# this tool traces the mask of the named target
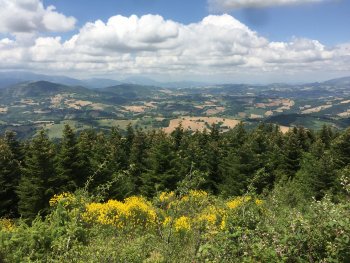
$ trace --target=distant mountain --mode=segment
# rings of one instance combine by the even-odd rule
[[[118,81],[116,80],[100,78],[93,78],[89,79],[81,80],[82,84],[82,86],[89,88],[98,89],[113,86],[122,84],[123,82]]]
[[[11,71],[7,72],[0,72],[0,89],[15,85],[21,83],[25,82],[46,81],[71,86],[82,86],[93,89],[98,88],[102,88],[116,85],[124,83],[122,82],[111,79],[102,78],[78,79],[62,76],[49,75],[39,74],[23,71]]]
[[[214,83],[191,81],[160,82],[144,76],[134,76],[119,80],[104,78],[77,79],[64,76],[46,75],[23,71],[9,71],[7,72],[0,72],[0,89],[1,89],[25,82],[30,82],[45,81],[70,86],[81,86],[92,89],[100,89],[124,84],[144,86],[155,86],[165,88],[193,88],[200,87],[221,86]],[[316,88],[323,86],[345,86],[350,85],[350,77],[344,77],[333,79],[323,82],[318,82],[302,84],[289,84],[277,83],[266,85],[261,85],[264,86],[279,88],[287,88],[298,87],[307,85]],[[233,86],[234,84],[228,84]]]
[[[141,85],[156,86],[160,86],[162,83],[156,81],[150,78],[145,77],[141,76],[132,76],[134,77],[129,77],[122,80],[121,82],[129,84]]]
[[[115,95],[128,99],[143,98],[151,96],[154,96],[160,88],[158,87],[152,86],[148,86],[132,84],[121,84],[119,85],[113,86],[105,88],[100,89],[99,91]]]
[[[349,77],[345,77],[333,79],[323,82],[323,84],[330,85],[350,85],[350,75]]]
[[[122,80],[123,83],[133,84],[140,85],[155,86],[165,88],[185,88],[202,87],[204,86],[213,85],[213,83],[202,82],[192,81],[182,81],[166,82],[162,82],[156,81],[150,78],[138,76],[134,77],[130,77]]]
[[[61,84],[54,83],[46,81],[39,81],[35,82],[27,82],[14,85],[8,87],[0,90],[0,98],[4,101],[13,99],[26,98],[31,98],[46,97],[51,96],[62,93],[70,93],[89,94],[94,92],[86,88],[79,86],[69,86]]]
[[[10,72],[0,72],[0,89],[8,87],[12,85],[18,84],[24,82],[46,81],[58,83],[66,85],[83,85],[83,82],[77,79],[72,78],[64,76],[52,76],[21,71],[12,71]]]

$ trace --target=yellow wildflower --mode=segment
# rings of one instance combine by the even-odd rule
[[[224,216],[222,219],[220,226],[221,231],[222,230],[225,230],[226,228],[226,224],[227,216]]]
[[[190,220],[189,218],[185,216],[181,216],[180,218],[176,219],[175,224],[175,228],[176,232],[188,232],[191,228]]]
[[[163,222],[163,226],[165,226],[169,225],[172,220],[172,218],[168,216],[168,217],[165,218]]]
[[[103,204],[99,203],[91,203],[86,205],[86,210],[83,215],[83,219],[87,222],[94,223],[94,222],[106,225],[112,225],[118,228],[142,226],[147,226],[155,224],[156,219],[157,215],[152,205],[143,198],[134,196],[124,200],[124,202],[114,200],[110,200],[106,203]]]
[[[13,221],[9,219],[3,218],[1,219],[0,220],[0,230],[3,230],[7,232],[11,232],[14,231],[15,227],[15,225]]]
[[[189,195],[190,197],[195,198],[203,198],[208,196],[208,193],[204,191],[200,190],[190,190]]]
[[[75,198],[75,196],[73,194],[69,193],[61,193],[63,194],[55,195],[49,200],[50,207],[51,206],[55,206],[59,203],[62,202],[63,206],[65,207],[74,202]]]
[[[227,206],[231,209],[235,209],[242,205],[243,204],[251,200],[251,197],[249,196],[245,197],[237,197],[234,199],[226,203]]]
[[[176,194],[172,191],[170,192],[162,192],[159,197],[159,200],[162,202],[168,202],[172,200],[175,195]]]
[[[263,200],[259,199],[256,199],[255,202],[256,205],[259,206],[263,204]]]
[[[215,214],[201,214],[197,219],[198,222],[202,222],[210,225],[215,225],[217,221],[217,215]]]

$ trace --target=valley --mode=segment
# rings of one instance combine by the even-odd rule
[[[128,124],[145,130],[162,129],[168,133],[172,132],[176,126],[180,125],[193,132],[208,129],[213,124],[218,124],[222,131],[232,128],[241,121],[245,122],[248,127],[254,127],[261,121],[280,125],[285,132],[292,126],[302,126],[312,129],[319,129],[325,124],[338,129],[346,128],[350,123],[350,92],[348,78],[342,78],[337,80],[299,85],[277,84],[263,85],[230,84],[181,87],[150,86],[137,84],[119,84],[103,88],[89,88],[81,86],[63,84],[46,81],[27,81],[0,88],[0,132],[10,129],[16,131],[21,138],[31,137],[37,130],[42,128],[47,129],[51,138],[60,138],[63,125],[68,123],[78,130],[96,128],[103,131],[115,126],[124,131]]]

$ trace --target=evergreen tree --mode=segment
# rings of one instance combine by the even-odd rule
[[[305,197],[308,198],[314,197],[318,200],[324,197],[325,194],[332,191],[336,188],[337,180],[337,174],[333,160],[332,156],[327,152],[325,152],[326,145],[319,139],[312,147],[311,152],[305,153],[301,163],[301,167],[297,174],[295,179],[299,185]]]
[[[56,165],[57,176],[56,181],[56,187],[58,192],[74,192],[78,187],[82,187],[86,181],[87,176],[84,172],[84,167],[79,157],[79,153],[75,133],[71,127],[67,124],[66,124],[63,131],[63,136],[62,140],[60,144],[60,148],[59,152],[57,156]]]
[[[11,147],[4,139],[0,139],[0,217],[7,216],[17,216],[17,204],[18,200],[17,195],[15,191],[19,181],[20,175],[20,167],[19,163],[11,149]]]
[[[246,140],[247,135],[247,131],[246,130],[243,122],[240,122],[237,126],[229,131],[228,132],[226,136],[228,137],[228,146],[234,148],[241,147]]]
[[[33,219],[37,214],[39,212],[46,214],[50,198],[54,195],[53,182],[55,177],[54,160],[55,154],[53,145],[49,140],[44,130],[41,130],[37,136],[32,140],[25,158],[24,166],[22,170],[22,174],[17,191],[19,199],[18,208],[19,206],[19,213],[25,218]]]
[[[300,162],[302,155],[303,151],[297,136],[297,129],[295,128],[294,127],[293,131],[287,133],[286,136],[286,140],[283,149],[283,161],[281,165],[281,169],[282,169],[284,175],[288,178],[293,178],[296,172],[299,170],[300,166]]]
[[[133,141],[135,136],[135,132],[131,124],[132,123],[129,123],[126,130],[126,134],[123,146],[126,154],[127,160],[129,160],[130,154],[131,149]]]
[[[338,169],[343,168],[349,165],[350,165],[350,128],[349,128],[345,131],[338,137],[334,140],[331,147],[332,149],[332,154],[334,158],[336,161],[337,167]]]
[[[146,165],[147,160],[147,156],[148,144],[146,140],[147,138],[145,133],[141,130],[137,130],[134,138],[133,141],[130,154],[130,173],[134,180],[133,180],[138,190],[142,185],[141,174],[146,171],[147,163]]]
[[[94,172],[93,169],[92,161],[93,155],[93,146],[96,140],[96,133],[91,130],[87,130],[89,131],[82,131],[79,135],[78,140],[77,138],[78,157],[80,165],[80,172],[82,179],[81,183],[85,185],[87,182],[90,176],[92,176]],[[85,177],[85,182],[83,182],[84,180]]]
[[[153,144],[149,154],[148,162],[149,166],[148,171],[142,174],[142,179],[141,193],[145,195],[150,197],[155,195],[159,191],[174,190],[179,179],[177,171],[177,161],[176,156],[173,151],[171,142],[168,138],[163,132],[159,132],[156,140]]]
[[[232,148],[227,157],[224,158],[220,166],[221,171],[223,180],[219,187],[219,188],[224,196],[237,196],[241,195],[245,193],[249,184],[252,180],[256,171],[259,167],[259,165],[257,157],[252,149],[251,142],[248,141],[239,148],[238,149]]]
[[[179,150],[180,147],[182,143],[182,139],[183,139],[185,133],[181,123],[180,123],[178,127],[176,127],[174,131],[171,134],[172,137],[174,141],[174,148],[176,151]]]
[[[24,159],[24,155],[23,148],[21,144],[17,139],[16,137],[16,133],[12,131],[6,131],[5,134],[4,139],[7,144],[10,148],[11,151],[14,156],[15,160],[17,160],[20,164]]]
[[[319,137],[321,140],[325,145],[326,149],[329,149],[331,144],[331,142],[333,138],[333,132],[330,126],[326,125],[323,125],[321,131],[319,133]]]
[[[97,134],[96,139],[93,144],[92,152],[93,154],[92,161],[91,159],[93,173],[92,176],[92,181],[89,186],[93,189],[111,180],[112,179],[113,169],[116,165],[114,155],[116,149],[115,146],[115,141],[109,140],[104,133],[101,132]]]

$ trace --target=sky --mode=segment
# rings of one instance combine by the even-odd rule
[[[57,74],[80,78],[101,77],[120,79],[132,76],[140,76],[152,78],[159,81],[178,81],[185,80],[215,82],[256,83],[287,82],[293,83],[318,81],[350,75],[350,0],[344,0],[137,0],[0,0],[0,70],[23,70],[46,74]]]

